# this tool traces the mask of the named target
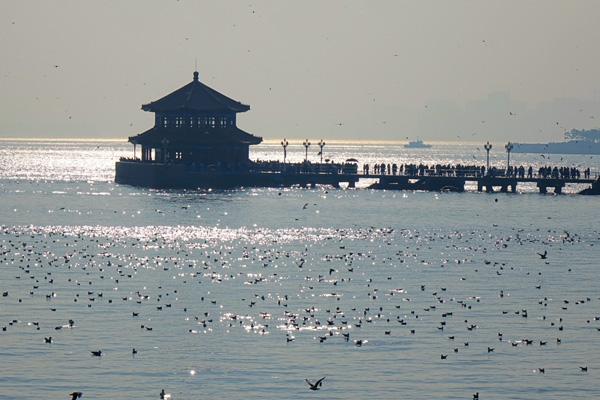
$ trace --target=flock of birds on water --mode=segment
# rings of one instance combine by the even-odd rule
[[[111,237],[83,227],[5,227],[0,228],[0,260],[2,264],[0,316],[5,315],[8,304],[14,312],[23,311],[18,317],[0,321],[0,341],[13,330],[30,328],[40,336],[27,336],[51,346],[56,342],[69,340],[63,333],[70,330],[74,336],[87,323],[85,310],[102,307],[136,322],[139,327],[139,335],[156,335],[156,342],[161,340],[161,315],[176,312],[181,335],[207,335],[232,331],[238,328],[242,334],[255,335],[258,342],[262,336],[279,335],[292,352],[299,337],[318,346],[341,342],[359,349],[393,344],[385,341],[421,337],[432,347],[448,349],[439,353],[438,362],[451,364],[454,356],[465,354],[494,356],[500,348],[505,352],[522,348],[561,346],[570,341],[572,333],[585,329],[598,340],[600,333],[599,292],[574,298],[552,298],[545,294],[545,270],[558,267],[564,277],[573,271],[569,265],[552,265],[553,254],[568,246],[581,246],[593,250],[593,243],[577,234],[559,230],[529,231],[514,228],[510,234],[494,234],[494,229],[468,232],[419,231],[376,228],[334,229],[294,233],[253,231],[241,238],[232,233],[234,244],[206,236],[206,231],[185,240],[159,235],[156,231],[146,236],[127,231]],[[531,321],[538,336],[517,337],[510,333],[513,322],[483,346],[476,333],[485,327],[477,313],[482,303],[491,303],[499,312],[495,317],[527,324]],[[510,289],[504,288],[503,275],[519,275],[532,303],[515,305]],[[498,288],[484,296],[464,294],[460,286],[479,274]],[[514,264],[503,259],[512,246],[525,247],[530,258],[527,266]],[[140,275],[147,271],[162,273],[163,280],[152,290],[138,283]],[[232,285],[231,296],[238,297],[230,304],[211,295],[211,289],[224,284]],[[77,316],[60,321],[54,316],[66,300],[79,307]],[[46,301],[44,321],[27,320],[36,298]],[[546,376],[562,373],[556,366],[534,365],[530,372]],[[326,378],[306,377],[307,390],[316,391],[326,388]],[[431,269],[441,270],[446,284],[428,281],[426,272]],[[590,374],[587,363],[561,367],[582,374]],[[89,357],[102,358],[111,355],[103,348],[89,348]],[[81,398],[86,390],[85,383],[67,396],[75,400]],[[137,348],[131,339],[131,357],[142,357],[147,349]],[[584,316],[582,326],[574,326],[580,319],[570,318],[574,309]],[[445,243],[434,258],[431,252],[435,241]],[[480,390],[465,394],[466,398],[480,399]],[[173,396],[162,389],[157,397],[170,400]],[[183,303],[183,291],[187,292],[193,302]]]

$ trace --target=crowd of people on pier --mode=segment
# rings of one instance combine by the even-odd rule
[[[336,163],[332,162],[326,163],[313,163],[309,161],[292,163],[285,163],[275,160],[262,160],[258,159],[250,164],[250,171],[255,172],[284,172],[290,174],[304,174],[308,173],[313,174],[358,174],[358,168],[356,163]]]
[[[422,164],[414,164],[376,163],[372,167],[368,164],[363,164],[363,175],[395,175],[418,176],[481,176],[485,175],[485,168],[477,165],[464,165],[436,164],[432,165]]]
[[[481,165],[445,164],[434,164],[430,165],[421,163],[417,164],[375,163],[372,167],[368,164],[363,164],[362,171],[363,175],[401,175],[414,177],[423,176],[471,177],[481,177],[488,176],[499,177],[532,178],[575,179],[591,179],[591,172],[590,168],[583,169],[582,172],[579,168],[571,167],[542,166],[536,169],[532,166],[527,167],[522,165],[518,166],[509,166],[507,170],[495,167],[487,168]]]

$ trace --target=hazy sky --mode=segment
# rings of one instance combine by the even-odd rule
[[[397,140],[420,137],[426,140],[499,141],[559,140],[566,129],[600,127],[600,1],[245,1],[133,1],[48,1],[0,0],[0,137],[128,137],[153,126],[153,114],[140,111],[140,105],[157,99],[191,81],[196,58],[202,82],[252,107],[250,111],[239,115],[238,126],[264,138],[386,139]]]

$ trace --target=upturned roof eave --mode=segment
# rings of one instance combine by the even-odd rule
[[[162,138],[167,138],[173,142],[170,143],[195,144],[202,144],[203,141],[209,144],[241,144],[256,145],[262,142],[262,137],[256,136],[242,130],[236,127],[235,129],[238,136],[229,142],[226,141],[214,140],[214,137],[210,137],[202,136],[201,134],[219,135],[219,130],[214,131],[210,130],[200,131],[196,130],[189,132],[189,136],[175,136],[174,133],[182,133],[185,131],[175,131],[158,129],[154,127],[135,136],[129,136],[128,141],[133,144],[161,144]],[[158,137],[154,138],[153,136],[160,136],[160,140]]]
[[[191,107],[187,105],[183,105],[178,107],[172,107],[174,108],[156,106],[153,102],[140,106],[142,110],[148,112],[162,112],[185,111],[208,112],[231,112],[240,113],[245,112],[250,110],[250,106],[239,102],[240,106],[235,108],[231,107],[216,108],[206,109]]]

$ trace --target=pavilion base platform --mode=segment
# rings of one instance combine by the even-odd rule
[[[137,186],[155,188],[185,188],[190,189],[203,188],[224,189],[240,187],[287,187],[291,186],[312,187],[319,185],[326,185],[339,188],[341,184],[346,184],[350,189],[354,187],[359,178],[356,174],[293,173],[263,172],[249,172],[241,171],[237,172],[201,171],[193,170],[183,164],[155,163],[147,163],[120,161],[116,163],[116,172],[115,179],[116,183]]]

